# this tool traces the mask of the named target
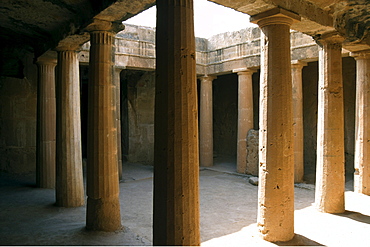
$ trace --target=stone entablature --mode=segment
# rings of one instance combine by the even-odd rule
[[[239,31],[223,33],[215,35],[208,39],[200,38],[196,38],[196,48],[197,74],[212,74],[217,75],[230,73],[234,70],[242,67],[257,68],[260,66],[260,31],[258,27],[250,27]],[[126,24],[125,30],[116,34],[115,47],[115,65],[122,68],[142,70],[150,71],[155,69],[155,28],[145,27]],[[299,32],[291,30],[291,47],[293,60],[314,61],[318,59],[318,47],[314,40],[309,36]],[[80,63],[87,64],[89,59],[89,51],[90,43],[86,42],[81,48],[79,55],[79,59]]]

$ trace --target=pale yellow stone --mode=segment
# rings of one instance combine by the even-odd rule
[[[291,61],[290,40],[290,27],[293,22],[299,20],[299,15],[279,9],[250,17],[251,19],[259,25],[262,31],[261,44],[262,49],[261,54],[260,112],[259,159],[260,165],[259,176],[258,211],[257,225],[262,238],[268,241],[286,241],[291,240],[294,236],[294,159],[293,149],[294,145],[293,134],[292,97]]]
[[[217,77],[209,76],[204,76],[199,79],[201,80],[200,85],[200,104],[199,135],[199,142],[200,140],[199,147],[200,165],[206,167],[213,166],[213,121],[212,86],[212,81]]]
[[[356,132],[355,141],[355,157],[354,192],[370,195],[370,164],[369,166],[370,158],[370,130],[369,126],[370,116],[370,97],[369,93],[370,89],[370,50],[350,54],[355,57],[356,61],[356,100],[356,106],[355,123],[356,127],[355,134]]]
[[[292,83],[293,117],[294,141],[294,182],[299,183],[303,182],[304,176],[304,146],[303,123],[303,102],[302,79],[302,68],[308,64],[300,61],[292,61]]]
[[[244,69],[246,70],[237,72],[238,76],[238,112],[237,147],[237,173],[249,173],[247,165],[247,135],[249,130],[253,128],[253,98],[252,77],[253,73],[257,70],[249,69]]]
[[[76,51],[64,50],[59,50],[58,54],[57,91],[56,89],[57,107],[57,126],[56,155],[56,205],[66,207],[75,207],[84,205],[85,201],[85,197],[83,184],[82,163],[81,131],[80,114],[80,96],[79,65]]]
[[[157,24],[156,67],[155,128],[154,182],[153,241],[153,245],[162,245],[200,246],[199,193],[199,166],[197,93],[196,80],[195,47],[193,11],[193,0],[183,1],[160,1],[156,3],[158,15]]]
[[[342,63],[342,58],[341,54],[343,38],[334,33],[325,35],[318,41],[321,47],[319,54],[318,116],[317,129],[317,160],[316,179],[315,202],[317,209],[322,212],[331,213],[341,213],[345,211],[344,204],[345,178],[344,173],[344,121],[343,98]]]
[[[55,67],[57,63],[56,59],[47,57],[41,57],[37,59],[38,73],[38,100],[37,107],[37,148],[36,157],[37,161],[36,166],[36,183],[39,188],[55,188],[55,172],[56,138],[56,109],[55,86]]]
[[[88,112],[88,128],[87,171],[87,217],[86,228],[91,230],[108,231],[115,231],[122,228],[121,222],[119,196],[119,185],[117,153],[117,141],[115,88],[113,80],[113,60],[112,47],[114,39],[114,33],[107,31],[96,31],[90,30],[91,44],[90,50],[89,73],[89,90],[88,95],[89,99]],[[111,25],[107,24],[108,28]]]

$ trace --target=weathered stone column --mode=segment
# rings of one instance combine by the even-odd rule
[[[317,209],[322,212],[331,213],[340,213],[344,212],[344,195],[345,187],[344,164],[344,121],[343,98],[342,63],[341,51],[343,38],[334,33],[330,33],[322,36],[318,42],[321,48],[319,51],[319,74],[318,107],[317,140],[317,157],[316,186],[315,201]]]
[[[88,138],[87,161],[87,217],[86,228],[91,230],[110,231],[115,231],[122,228],[121,223],[119,196],[118,164],[117,159],[117,136],[115,112],[116,112],[116,107],[113,77],[113,70],[114,60],[113,45],[116,28],[113,23],[109,22],[94,20],[96,21],[87,28],[90,33],[90,41],[91,45],[90,50],[89,68],[88,115]]]
[[[292,73],[292,90],[293,96],[292,94],[293,104],[293,120],[294,142],[294,182],[299,183],[303,182],[304,176],[304,151],[303,144],[304,146],[303,123],[303,102],[302,79],[302,70],[304,66],[307,66],[307,63],[296,60],[293,60],[291,65]]]
[[[121,137],[121,112],[120,95],[121,91],[120,90],[120,74],[122,70],[122,68],[116,67],[114,69],[114,85],[115,91],[114,89],[115,98],[114,102],[116,102],[116,114],[115,112],[117,135],[117,152],[118,172],[119,180],[122,180],[122,175],[123,177],[122,170],[122,158]]]
[[[355,161],[354,188],[355,192],[370,195],[370,123],[370,94],[369,96],[370,88],[370,50],[355,53],[351,53],[351,56],[355,57],[357,69],[356,74],[356,111],[355,118],[356,127],[355,134],[356,132],[355,141]]]
[[[235,70],[232,72],[237,72],[238,76],[238,123],[237,155],[237,172],[245,174],[249,170],[247,166],[247,142],[246,142],[248,131],[253,128],[253,98],[252,75],[257,70],[249,69],[243,69],[241,70]]]
[[[282,9],[276,8],[251,17],[251,20],[259,25],[262,30],[261,44],[262,48],[261,53],[261,79],[260,102],[260,125],[259,146],[260,150],[259,154],[260,166],[259,174],[258,219],[257,225],[263,238],[268,241],[288,241],[294,237],[294,171],[293,148],[294,143],[293,136],[292,99],[292,89],[290,43],[290,27],[293,22],[300,20],[300,16]]]
[[[156,87],[155,110],[154,189],[153,242],[154,245],[178,245],[189,246],[200,245],[199,198],[199,170],[197,98],[195,56],[195,46],[193,14],[193,0],[184,1],[176,0],[160,0],[156,1],[157,10],[156,55]]]
[[[213,76],[204,76],[200,78],[201,82],[200,89],[200,121],[199,126],[200,124],[199,137],[200,142],[199,145],[199,151],[200,165],[206,167],[213,166],[213,112],[212,89],[212,81],[217,78]]]
[[[38,67],[38,82],[37,105],[37,150],[36,154],[37,158],[36,169],[36,183],[39,188],[55,188],[55,174],[56,126],[56,110],[55,87],[55,67],[57,63],[57,59],[48,55],[39,57],[36,63]]]
[[[57,115],[56,166],[56,205],[64,207],[75,207],[84,205],[85,199],[83,183],[82,164],[81,130],[80,115],[80,89],[79,66],[76,50],[66,50],[59,47],[58,52],[57,81],[56,87],[57,105]]]

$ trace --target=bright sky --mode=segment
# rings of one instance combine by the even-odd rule
[[[249,26],[255,26],[255,24],[249,23],[249,15],[222,6],[206,0],[194,0],[194,10],[195,32],[196,37],[208,38],[213,35],[230,31],[236,31],[245,28]],[[123,23],[125,23],[138,25],[151,27],[155,27],[156,23],[156,7],[154,6],[149,9],[141,13]]]

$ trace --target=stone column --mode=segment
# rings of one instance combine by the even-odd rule
[[[292,97],[291,62],[290,47],[290,27],[293,22],[300,20],[300,16],[282,9],[276,8],[251,17],[251,20],[259,25],[262,30],[261,44],[262,48],[261,53],[261,79],[260,102],[260,129],[259,154],[260,166],[259,175],[258,220],[257,224],[262,238],[268,241],[288,241],[294,237],[294,172],[293,147],[294,143],[293,136]]]
[[[199,198],[199,167],[197,95],[195,57],[195,46],[193,14],[193,0],[184,1],[176,0],[160,0],[156,1],[157,10],[156,55],[156,79],[154,165],[154,204],[153,227],[153,245],[178,245],[189,246],[200,245]]]
[[[115,112],[116,112],[116,107],[113,77],[114,54],[113,49],[115,30],[116,28],[113,23],[109,22],[95,20],[87,29],[90,33],[90,41],[91,45],[90,50],[89,68],[88,111],[88,138],[87,161],[87,217],[86,228],[90,230],[111,231],[115,231],[122,228],[121,223],[119,194],[118,166],[117,158],[117,136]]]
[[[55,172],[56,128],[56,110],[55,87],[55,67],[57,63],[56,57],[44,56],[38,58],[36,63],[38,67],[38,82],[37,105],[37,150],[36,154],[37,158],[36,169],[36,183],[39,188],[55,188]]]
[[[345,187],[344,164],[345,159],[344,154],[344,121],[343,98],[342,63],[341,51],[343,38],[334,33],[330,33],[322,36],[318,42],[320,46],[319,55],[319,74],[318,107],[317,138],[317,155],[316,186],[315,201],[317,209],[322,212],[331,213],[340,213],[344,212],[344,195]]]
[[[356,127],[355,134],[356,132],[355,141],[355,161],[354,188],[355,192],[370,195],[370,119],[370,97],[369,93],[370,89],[370,50],[355,53],[351,53],[351,56],[355,57],[357,69],[356,74],[357,77],[356,82],[356,111],[355,118]]]
[[[247,142],[246,142],[248,131],[253,128],[253,98],[252,75],[257,70],[249,69],[243,69],[239,71],[234,70],[233,72],[237,72],[238,76],[238,123],[237,155],[237,172],[245,174],[250,170],[247,166]]]
[[[213,76],[207,76],[207,75],[200,78],[201,82],[200,89],[200,128],[199,133],[200,137],[199,150],[200,165],[207,167],[213,166],[213,117],[212,84],[213,80],[217,78]]]
[[[303,182],[304,176],[304,148],[303,115],[303,102],[302,79],[302,68],[308,64],[297,60],[293,60],[291,65],[292,73],[292,88],[293,110],[293,120],[294,142],[294,182],[299,183]]]
[[[114,84],[113,88],[115,89],[114,92],[115,98],[114,102],[116,102],[116,110],[115,114],[116,122],[115,122],[117,130],[117,154],[118,168],[118,172],[119,180],[122,180],[122,175],[123,177],[122,170],[122,158],[121,137],[121,112],[120,95],[121,91],[120,90],[120,73],[122,69],[123,68],[115,67],[114,72]]]
[[[57,152],[56,157],[56,205],[64,207],[75,207],[84,205],[85,199],[83,183],[82,164],[81,130],[80,115],[80,89],[79,66],[76,50],[66,50],[58,47],[57,85],[56,83],[57,109],[57,135],[56,148]]]

